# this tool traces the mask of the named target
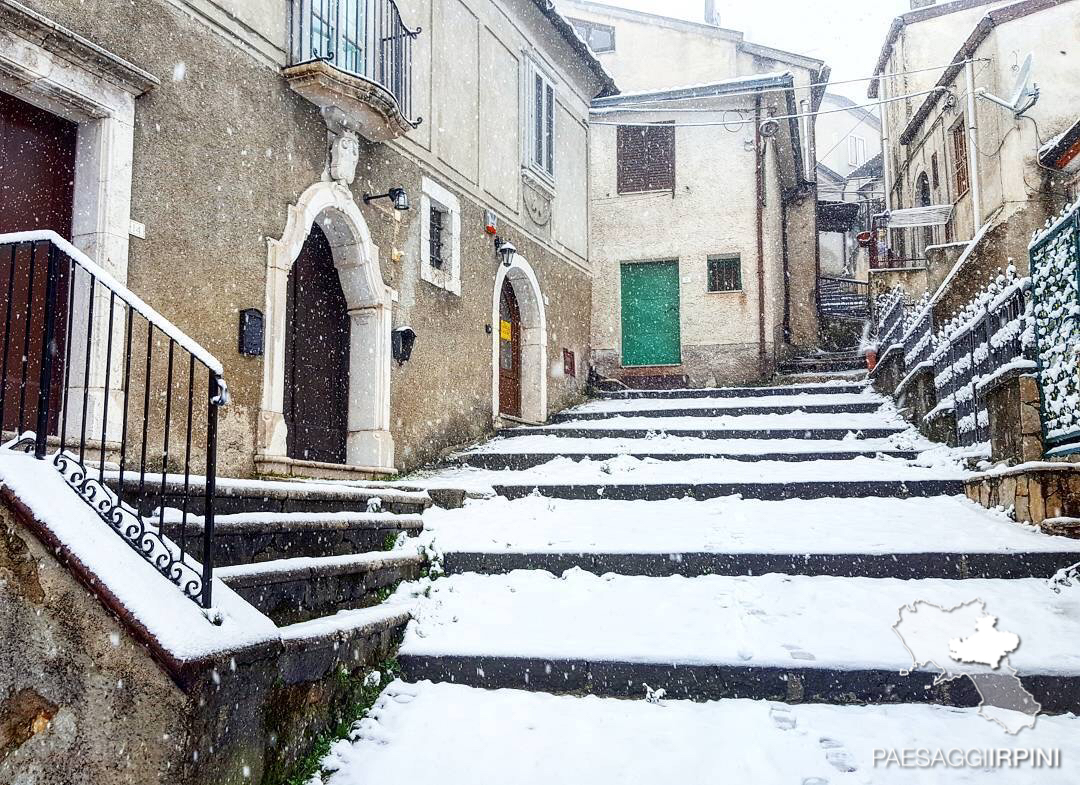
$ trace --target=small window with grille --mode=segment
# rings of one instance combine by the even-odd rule
[[[430,208],[429,223],[429,263],[433,268],[442,270],[444,263],[444,236],[447,211],[438,205],[432,204]]]
[[[739,254],[728,254],[724,255],[709,256],[707,260],[707,291],[714,292],[741,291],[742,287],[741,282],[741,260]]]
[[[420,212],[421,217],[420,276],[422,280],[460,297],[461,257],[460,247],[461,229],[461,211],[459,198],[447,189],[426,176],[422,181]]]

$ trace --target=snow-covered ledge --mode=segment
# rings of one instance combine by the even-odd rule
[[[348,409],[347,464],[362,473],[381,474],[394,473],[394,441],[390,431],[390,339],[393,290],[384,284],[379,265],[379,253],[365,220],[348,187],[336,180],[313,183],[288,210],[286,227],[280,240],[268,239],[265,354],[263,366],[263,391],[258,434],[259,454],[255,459],[262,469],[281,474],[322,474],[325,467],[290,459],[287,454],[287,428],[284,415],[286,320],[288,278],[291,270],[316,220],[329,241],[351,322]]]

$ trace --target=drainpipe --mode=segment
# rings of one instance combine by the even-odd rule
[[[982,224],[981,191],[977,167],[978,163],[977,155],[978,141],[973,61],[969,58],[965,64],[965,77],[967,96],[967,150],[969,177],[969,184],[971,196],[973,217],[973,235],[977,233]]]
[[[756,241],[757,263],[759,345],[759,369],[762,379],[767,375],[766,345],[764,245],[764,199],[765,195],[764,148],[766,143],[761,135],[762,109],[762,97],[759,91],[755,101],[755,141],[756,171]]]
[[[788,230],[787,226],[788,214],[788,204],[785,199],[782,204],[781,227],[782,259],[782,269],[784,289],[783,335],[785,344],[790,344],[792,335],[790,317],[790,279],[789,270],[790,264],[788,246]]]

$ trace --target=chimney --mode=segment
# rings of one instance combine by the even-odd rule
[[[704,7],[704,19],[705,23],[710,25],[719,26],[719,16],[716,9],[716,4],[715,0],[705,0]]]
[[[911,10],[914,10],[934,5],[936,4],[936,0],[910,0],[910,6]]]

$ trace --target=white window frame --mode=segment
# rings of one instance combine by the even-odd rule
[[[524,154],[526,167],[549,185],[553,186],[555,182],[556,160],[556,118],[557,92],[555,81],[546,70],[530,58],[526,58],[527,66],[525,70],[526,80],[524,92],[525,104],[524,116],[526,125],[524,136],[525,144]],[[535,91],[537,78],[541,80],[541,88],[544,92],[544,128],[550,127],[550,136],[542,152],[543,161],[536,161],[537,136],[536,132]],[[546,165],[550,161],[550,169]]]
[[[848,138],[848,161],[849,165],[857,167],[863,164],[866,160],[866,141],[863,137],[856,135],[850,135]]]
[[[457,296],[461,294],[461,211],[459,198],[445,188],[429,178],[423,177],[422,182],[421,209],[421,245],[419,257],[421,279],[436,287],[441,288]],[[441,268],[434,267],[430,262],[430,217],[432,208],[438,209],[446,214],[443,230],[443,244],[444,262]]]

